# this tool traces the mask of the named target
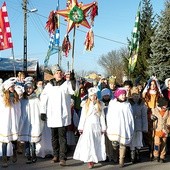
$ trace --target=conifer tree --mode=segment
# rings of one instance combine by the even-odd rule
[[[151,37],[153,36],[156,25],[155,18],[153,15],[153,8],[151,3],[150,0],[145,0],[141,1],[143,2],[141,14],[140,29],[140,36],[139,47],[138,58],[136,68],[134,72],[133,77],[136,77],[136,79],[139,75],[142,76],[142,79],[145,80],[148,78],[147,71],[148,65],[149,63],[147,62],[150,57],[151,51],[151,46],[150,48],[151,41]]]
[[[148,61],[149,67],[148,71],[147,72],[149,76],[154,75],[160,80],[164,80],[169,77],[170,73],[170,0],[167,0],[165,3],[165,7],[164,11],[161,12],[161,16],[159,17],[159,21],[157,29],[156,29],[153,38],[152,36],[151,49],[152,53],[147,61]]]

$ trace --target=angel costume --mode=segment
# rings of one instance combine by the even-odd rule
[[[105,118],[103,108],[102,109],[101,113],[98,113],[97,108],[97,104],[93,104],[93,102],[90,102],[89,108],[87,112],[85,105],[83,105],[80,120],[78,130],[82,130],[83,132],[80,137],[77,144],[73,157],[73,159],[80,160],[86,162],[93,162],[98,163],[98,161],[102,161],[106,159],[105,144],[105,139],[104,134],[102,134],[106,129]]]

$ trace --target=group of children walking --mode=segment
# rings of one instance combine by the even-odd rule
[[[81,97],[79,118],[76,119],[80,122],[75,122],[79,134],[79,138],[74,151],[73,159],[79,160],[85,162],[90,169],[94,167],[94,164],[100,161],[111,160],[123,167],[125,163],[126,147],[130,148],[131,159],[132,163],[140,161],[140,149],[145,145],[149,146],[151,159],[161,162],[165,162],[166,152],[166,143],[170,127],[170,112],[168,108],[170,99],[170,78],[166,83],[163,91],[160,87],[157,80],[152,77],[148,82],[142,92],[140,90],[137,86],[132,87],[130,83],[128,89],[124,86],[111,89],[105,85],[101,90],[101,81],[97,86],[89,87],[87,90],[87,97]],[[25,155],[27,159],[26,163],[34,163],[37,161],[36,150],[36,144],[42,140],[42,135],[45,122],[41,120],[40,107],[40,98],[41,92],[38,91],[38,96],[36,95],[35,86],[32,80],[25,81],[23,86],[21,85],[20,91],[24,91],[21,97],[16,89],[17,79],[13,78],[10,78],[3,83],[3,90],[0,97],[0,117],[0,142],[2,145],[2,167],[7,167],[8,163],[7,158],[8,144],[12,142],[13,150],[12,162],[17,162],[17,141],[21,141],[25,143]],[[100,100],[98,96],[100,92]],[[73,108],[73,112],[77,109]]]

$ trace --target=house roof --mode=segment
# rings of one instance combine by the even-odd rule
[[[0,71],[12,71],[14,70],[14,66],[15,66],[15,70],[18,71],[23,71],[23,59],[15,59],[13,62],[13,59],[9,58],[0,58]],[[27,61],[27,71],[36,71],[38,66],[38,62],[37,60],[29,59]]]

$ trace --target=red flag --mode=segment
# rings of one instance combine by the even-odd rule
[[[10,26],[8,18],[8,15],[6,7],[6,3],[4,1],[3,5],[0,10],[0,50],[4,50],[10,48],[14,47],[13,46],[12,39],[11,31],[10,30]]]

